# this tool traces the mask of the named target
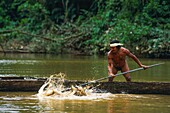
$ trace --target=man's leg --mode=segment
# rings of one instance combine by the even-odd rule
[[[125,78],[127,82],[131,82],[131,78],[130,73],[127,73],[123,75]],[[129,71],[129,68],[127,62],[123,67],[121,71],[124,72]]]

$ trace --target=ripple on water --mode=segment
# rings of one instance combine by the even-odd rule
[[[84,96],[78,96],[74,95],[64,96],[57,95],[51,96],[45,96],[37,94],[38,99],[43,100],[49,99],[52,100],[50,99],[55,100],[98,100],[103,99],[101,100],[105,99],[109,99],[115,96],[114,94],[110,93],[91,93],[90,95]]]

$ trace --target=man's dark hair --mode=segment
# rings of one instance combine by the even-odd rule
[[[117,40],[112,40],[110,43],[110,44],[119,43],[121,43]]]
[[[121,43],[117,40],[112,40],[110,43],[110,44],[119,43]],[[119,49],[122,47],[120,45],[115,47],[117,47]]]

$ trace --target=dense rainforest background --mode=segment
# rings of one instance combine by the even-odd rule
[[[76,54],[82,54],[91,55],[98,54],[102,55],[106,54],[109,49],[109,42],[114,39],[120,40],[124,45],[126,47],[136,54],[143,57],[170,58],[170,0],[0,0],[0,51],[5,53],[8,52],[48,53],[59,54],[69,53]]]

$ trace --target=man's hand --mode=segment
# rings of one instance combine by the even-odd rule
[[[111,77],[115,77],[115,75],[113,74],[108,75]]]
[[[144,70],[149,68],[149,66],[143,65],[141,65],[141,66]]]
[[[96,81],[94,80],[92,81],[89,82],[91,83],[96,83]]]

